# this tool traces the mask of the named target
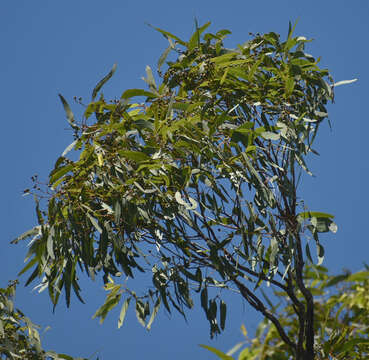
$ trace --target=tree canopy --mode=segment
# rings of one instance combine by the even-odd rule
[[[122,326],[129,304],[134,303],[138,321],[149,330],[161,305],[170,313],[174,309],[186,317],[186,310],[193,307],[193,297],[197,292],[213,337],[225,328],[227,306],[222,296],[224,290],[233,290],[273,324],[283,342],[298,359],[314,359],[314,311],[313,294],[304,281],[305,262],[314,263],[310,248],[316,247],[318,266],[323,262],[324,250],[318,234],[338,230],[332,215],[307,208],[297,192],[303,172],[310,174],[305,157],[318,152],[312,147],[320,126],[328,117],[326,106],[334,97],[334,84],[328,70],[318,67],[319,60],[305,52],[306,37],[292,35],[295,28],[290,25],[285,41],[277,33],[251,34],[250,40],[234,49],[225,48],[224,40],[231,31],[221,30],[214,34],[205,32],[211,23],[196,28],[188,42],[162,29],[156,28],[170,43],[159,59],[156,77],[150,67],[146,67],[146,89],[126,89],[119,98],[107,101],[100,90],[114,73],[116,66],[94,88],[90,104],[86,104],[82,120],[77,120],[65,98],[59,95],[75,138],[56,161],[45,190],[40,188],[36,180],[34,188],[38,225],[13,241],[32,238],[23,273],[30,271],[27,285],[40,276],[42,289],[47,289],[55,307],[63,290],[69,307],[72,290],[81,302],[79,273],[84,272],[93,279],[102,273],[107,293],[106,301],[93,315],[103,321],[111,309],[122,302],[118,325]],[[290,298],[298,326],[296,332],[288,332],[261,294],[265,283],[283,292]],[[153,284],[145,287],[137,279],[139,273],[150,274]],[[72,159],[66,156],[74,150]]]

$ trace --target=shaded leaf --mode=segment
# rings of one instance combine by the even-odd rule
[[[102,87],[113,75],[116,70],[117,66],[118,65],[114,64],[110,72],[101,80],[99,82],[93,90],[92,95],[92,101],[94,101],[99,91]]]

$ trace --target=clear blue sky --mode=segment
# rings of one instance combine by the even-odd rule
[[[321,65],[329,68],[336,81],[357,78],[359,82],[336,89],[336,104],[329,106],[332,131],[326,125],[322,130],[316,147],[322,156],[310,160],[311,167],[317,177],[305,180],[302,187],[306,203],[310,208],[335,214],[339,229],[338,234],[323,236],[326,252],[325,265],[334,271],[344,269],[361,270],[363,261],[369,262],[368,215],[368,148],[369,120],[365,108],[368,103],[369,89],[368,45],[369,31],[369,4],[368,0],[304,1],[215,1],[188,0],[184,1],[65,0],[61,1],[43,0],[2,0],[0,6],[1,54],[0,58],[1,84],[2,139],[0,143],[1,165],[1,228],[2,234],[0,287],[5,287],[8,279],[13,279],[22,266],[27,244],[9,245],[9,241],[35,224],[35,220],[32,197],[21,197],[23,189],[30,186],[30,176],[38,173],[41,179],[45,179],[55,160],[72,140],[57,93],[62,93],[71,103],[74,95],[89,100],[92,88],[110,69],[115,62],[119,66],[114,78],[103,88],[106,98],[118,96],[127,88],[145,86],[141,79],[146,65],[154,65],[167,44],[165,39],[146,25],[145,21],[185,38],[194,30],[194,16],[202,23],[210,20],[214,31],[225,28],[233,32],[226,46],[231,47],[248,40],[248,32],[278,32],[285,36],[289,20],[298,22],[296,34],[316,39],[306,51],[322,58]],[[44,327],[49,325],[53,328],[43,336],[44,347],[76,356],[91,356],[96,350],[102,360],[124,359],[213,359],[212,355],[196,345],[204,343],[226,350],[241,339],[240,327],[243,322],[250,331],[258,324],[254,312],[236,298],[231,300],[228,330],[214,341],[208,339],[208,325],[201,311],[191,311],[188,325],[177,314],[169,318],[164,312],[160,313],[150,333],[143,329],[137,322],[132,311],[122,329],[116,330],[117,313],[111,314],[102,326],[90,318],[105,297],[101,282],[85,281],[83,292],[88,304],[82,305],[74,301],[70,310],[62,302],[54,315],[46,293],[31,292],[32,287],[19,287],[16,304],[36,322]]]

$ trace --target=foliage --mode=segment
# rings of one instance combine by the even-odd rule
[[[305,279],[309,282],[309,286],[315,297],[314,307],[316,319],[315,323],[316,359],[330,359],[334,360],[349,359],[367,359],[369,355],[369,269],[352,274],[344,273],[336,276],[328,275],[326,268],[322,267],[308,269],[305,274]],[[275,328],[268,320],[264,320],[259,325],[256,332],[256,337],[249,342],[245,327],[241,327],[246,341],[239,343],[235,347],[225,354],[219,350],[203,345],[202,346],[216,354],[219,359],[233,360],[232,355],[243,346],[248,343],[239,353],[238,360],[269,360],[294,358],[291,350],[279,337]],[[295,332],[299,325],[293,316],[294,310],[292,304],[285,293],[275,291],[276,300],[285,304],[280,313],[281,324],[289,332]]]
[[[318,60],[305,52],[306,37],[294,37],[291,24],[285,42],[275,33],[253,35],[249,41],[235,49],[224,48],[223,40],[231,31],[221,30],[215,34],[205,32],[209,23],[197,28],[187,42],[162,29],[156,29],[169,40],[169,46],[158,61],[159,86],[150,67],[146,67],[148,89],[131,89],[124,91],[120,98],[108,103],[98,91],[114,73],[115,67],[93,90],[91,102],[86,106],[82,121],[78,122],[64,97],[60,95],[69,122],[74,132],[74,140],[57,160],[50,174],[48,190],[35,193],[38,224],[13,242],[32,237],[26,265],[21,274],[32,269],[27,284],[42,276],[41,289],[47,289],[55,307],[63,290],[69,307],[72,289],[80,301],[79,272],[86,272],[93,280],[97,274],[103,274],[107,299],[94,315],[103,321],[111,309],[123,301],[117,327],[122,325],[130,303],[134,302],[137,317],[142,325],[150,328],[161,304],[169,312],[175,309],[185,316],[185,309],[193,307],[193,294],[198,293],[213,336],[225,328],[226,304],[221,296],[224,289],[231,289],[274,324],[283,341],[300,357],[312,358],[314,340],[312,295],[303,282],[303,269],[306,260],[313,262],[310,249],[315,243],[319,265],[323,260],[324,251],[318,233],[338,230],[332,215],[307,209],[297,193],[302,171],[310,174],[305,159],[309,153],[317,153],[312,146],[320,125],[327,118],[326,103],[333,99],[333,86],[328,71],[318,68]],[[294,310],[299,322],[299,331],[288,335],[266,302],[260,298],[260,286],[265,282],[285,292],[294,303]],[[140,273],[151,274],[152,286],[141,287],[142,282],[131,280]],[[75,150],[76,161],[66,157],[70,150]]]
[[[39,326],[36,325],[18,309],[14,308],[13,297],[14,299],[17,280],[10,283],[7,288],[0,288],[0,358],[12,360],[18,359],[27,360],[77,360],[84,360],[81,358],[74,358],[68,355],[62,354],[58,354],[52,351],[45,351],[42,349],[40,337],[38,330]]]

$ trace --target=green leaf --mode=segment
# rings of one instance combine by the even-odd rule
[[[73,141],[70,145],[67,146],[67,147],[63,152],[61,156],[61,157],[65,157],[67,154],[68,153],[73,149],[76,144],[77,144],[78,140]]]
[[[100,317],[100,323],[101,325],[104,321],[108,313],[119,303],[121,296],[122,295],[118,293],[113,296],[108,296],[105,302],[95,313],[92,318],[93,319],[97,317]]]
[[[311,211],[306,211],[308,212],[302,212],[297,215],[299,217],[304,220],[309,219],[313,217],[320,218],[327,218],[329,219],[334,218],[334,215],[329,214],[327,213]]]
[[[123,325],[125,318],[126,314],[131,298],[132,297],[128,297],[124,302],[122,306],[118,321],[118,329]]]
[[[311,223],[317,232],[322,233],[330,231],[334,231],[333,232],[337,231],[337,227],[333,221],[329,218],[325,217],[312,217],[310,221],[311,221]]]
[[[338,231],[338,227],[337,224],[332,221],[329,225],[329,227],[328,225],[330,231],[334,233],[336,233]]]
[[[53,227],[52,226],[49,230],[49,234],[47,240],[47,252],[51,259],[55,259],[55,255],[53,249],[54,234],[55,232]]]
[[[206,349],[211,352],[218,356],[219,359],[226,360],[235,360],[232,357],[213,347],[211,347],[206,345],[200,344],[199,346],[205,349]]]
[[[117,66],[118,65],[114,64],[110,72],[101,80],[99,82],[93,90],[92,95],[92,101],[94,101],[99,91],[102,87],[113,75],[116,70]]]
[[[35,265],[38,261],[37,257],[35,257],[31,259],[26,265],[18,274],[19,277],[21,275],[30,269],[33,265]],[[36,269],[37,271],[37,266]],[[36,275],[37,277],[37,272]]]
[[[125,158],[138,162],[149,160],[151,159],[149,156],[142,152],[136,151],[123,150],[119,151],[119,154]]]
[[[364,281],[369,279],[369,271],[362,271],[358,272],[349,276],[347,279],[348,282]]]
[[[183,200],[180,192],[178,190],[175,194],[175,198],[177,202],[181,205],[185,206],[187,210],[194,210],[196,209],[198,205],[196,201],[190,197],[188,197],[190,204]]]
[[[220,326],[223,331],[225,327],[226,315],[226,303],[222,300],[221,299],[220,306]]]
[[[101,235],[102,231],[102,230],[95,218],[93,217],[87,212],[86,214],[87,216],[90,220],[92,224],[95,228]]]
[[[68,360],[75,360],[73,357],[65,354],[58,354],[58,358]]]
[[[324,247],[318,243],[316,244],[317,248],[317,256],[318,260],[317,265],[319,266],[323,263],[324,259]]]
[[[347,274],[343,274],[345,275],[338,275],[333,277],[326,283],[324,287],[327,288],[335,285],[341,282],[346,280],[347,279],[349,275]]]
[[[208,307],[208,294],[207,287],[205,287],[201,292],[201,305],[205,312],[206,313],[207,313]]]
[[[74,166],[74,164],[67,164],[59,168],[55,171],[52,171],[50,174],[50,182],[49,182],[51,186],[55,184],[55,182],[61,178],[70,171],[73,170]]]
[[[285,86],[286,92],[286,98],[289,98],[292,94],[295,86],[295,82],[293,78],[294,77],[288,77],[286,80]]]
[[[186,47],[187,43],[181,40],[181,39],[174,35],[166,31],[159,28],[155,27],[148,23],[147,24],[147,25],[153,28],[159,32],[162,33],[165,38],[171,38],[175,40],[180,44]]]
[[[333,84],[332,86],[335,87],[339,86],[353,83],[357,81],[359,79],[353,79],[351,80],[346,80],[340,81],[338,82]]]
[[[136,316],[141,325],[144,327],[146,326],[145,321],[145,307],[143,303],[139,300],[137,298],[136,303]]]
[[[188,44],[188,49],[191,50],[200,45],[200,35],[210,26],[211,22],[208,22],[198,29],[197,20],[196,22],[196,30],[192,36],[191,37]]]
[[[141,89],[130,89],[128,90],[127,90],[122,94],[121,99],[128,99],[137,96],[144,96],[148,98],[154,98],[159,96],[151,92]]]
[[[152,324],[156,316],[160,306],[161,302],[161,298],[159,295],[155,304],[150,318],[148,323],[146,327],[149,331],[150,329]]]
[[[79,130],[79,128],[75,123],[75,121],[73,113],[69,105],[65,99],[60,93],[59,96],[59,97],[62,103],[67,116],[67,120],[71,127],[75,130]]]
[[[157,67],[158,65],[158,70],[159,72],[161,68],[170,52],[173,48],[171,44],[170,44],[167,49],[163,52],[158,61]]]
[[[264,139],[269,140],[279,140],[280,138],[280,134],[273,133],[273,132],[266,131],[262,133],[261,134],[261,135]]]
[[[311,255],[310,248],[308,243],[307,242],[305,247],[306,255],[311,264],[313,264],[314,263]]]
[[[369,339],[361,338],[354,338],[356,339],[351,339],[345,342],[343,346],[339,348],[340,353],[344,353],[348,351],[354,350],[358,344],[369,344]],[[354,354],[351,355],[354,356]],[[356,355],[356,352],[355,353]],[[356,356],[355,357],[356,359]]]
[[[17,244],[18,242],[23,240],[29,237],[39,235],[37,234],[41,234],[41,227],[39,224],[31,229],[25,232],[19,236],[15,239],[11,241],[11,244]]]
[[[143,78],[149,86],[150,90],[155,91],[156,91],[156,84],[150,65],[149,67],[147,64],[146,69],[147,78]]]
[[[270,262],[272,266],[275,266],[277,262],[276,262],[278,251],[278,242],[277,240],[273,235],[270,240]]]

